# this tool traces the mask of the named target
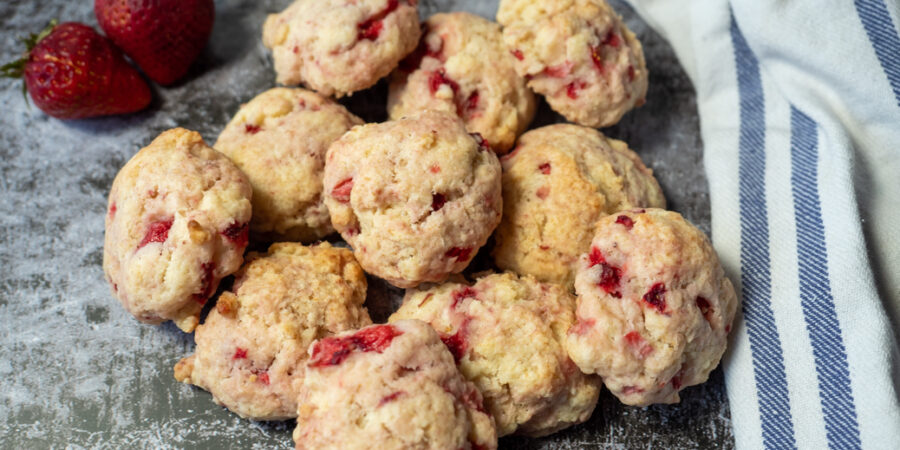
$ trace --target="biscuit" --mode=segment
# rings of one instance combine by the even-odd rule
[[[511,273],[485,275],[473,285],[451,282],[423,289],[409,290],[400,309],[390,318],[391,322],[402,319],[417,319],[427,322],[440,333],[445,343],[457,359],[460,371],[477,386],[484,397],[485,405],[495,419],[498,436],[514,433],[535,436],[544,436],[588,419],[596,404],[601,386],[599,377],[583,374],[567,355],[564,346],[566,332],[575,322],[575,298],[560,285],[541,283],[528,276],[520,278]]]
[[[517,136],[524,131],[533,118],[535,110],[534,95],[514,69],[514,58],[503,45],[501,30],[498,24],[469,13],[436,13],[425,22],[425,33],[418,49],[403,62],[393,75],[388,98],[388,110],[391,118],[396,119],[429,109],[449,112],[463,119],[469,132],[479,132],[497,153],[504,153],[512,147]]]
[[[484,409],[481,396],[476,387],[462,376],[457,369],[452,356],[433,329],[423,322],[412,320],[402,320],[389,325],[376,325],[318,341],[312,346],[299,400],[297,426],[293,434],[297,449],[497,449],[497,437],[492,418]]]
[[[593,235],[593,225],[600,218],[620,210],[643,207],[665,207],[665,199],[652,173],[624,142],[607,138],[594,129],[568,124],[557,124],[529,131],[521,137],[514,152],[502,157],[504,209],[503,218],[495,234],[494,260],[501,269],[532,275],[541,280],[573,286],[578,257],[587,251]]]
[[[678,403],[680,389],[706,381],[710,372],[717,366],[726,348],[727,338],[738,303],[733,286],[725,275],[714,250],[706,236],[677,213],[656,209],[622,212],[600,220],[589,252],[582,256],[575,284],[577,295],[577,322],[567,334],[566,347],[573,361],[585,372],[599,374],[608,389],[625,404],[643,406],[655,403]]]
[[[496,155],[475,136],[469,135],[458,118],[447,113],[429,111],[422,114],[380,124],[369,124],[353,128],[329,148],[324,175],[325,201],[335,228],[353,248],[355,256],[366,271],[400,287],[412,287],[422,282],[441,282],[450,274],[462,271],[499,223],[502,207],[500,164]]]
[[[310,344],[315,340],[372,324],[364,305],[367,284],[364,273],[348,249],[336,248],[326,242],[309,248],[297,243],[277,243],[270,247],[267,254],[249,253],[247,262],[237,275],[233,292],[224,292],[202,325],[198,326],[195,333],[196,349],[194,354],[181,360],[175,367],[175,378],[182,382],[195,385],[211,392],[216,403],[226,407],[244,418],[255,420],[282,420],[296,417],[297,399]]]
[[[419,40],[420,30],[416,0],[358,0],[350,2],[343,0],[297,0],[281,13],[269,15],[263,27],[263,44],[272,50],[278,82],[285,85],[303,84],[323,95],[341,97],[372,86],[381,78],[389,74],[405,56],[414,50]]]
[[[305,89],[274,88],[260,94],[240,109],[219,136],[214,147],[230,158],[249,177],[253,190],[253,214],[250,231],[255,240],[312,242],[333,233],[330,217],[322,199],[322,178],[328,146],[350,128],[363,122],[340,104]]]
[[[605,127],[617,123],[626,112],[644,103],[648,85],[648,74],[641,44],[605,0],[502,0],[497,15],[497,20],[503,27],[504,42],[515,57],[517,73],[529,80],[528,85],[537,93],[544,95],[549,105],[568,120],[588,127]]]
[[[251,218],[251,187],[247,178],[228,158],[206,145],[198,133],[177,127],[163,133],[135,155],[116,175],[109,196],[103,259],[104,271],[116,297],[129,312],[142,322],[154,324],[170,320],[187,333],[198,325],[200,312],[222,278],[235,272],[240,266],[248,240],[248,225]]]

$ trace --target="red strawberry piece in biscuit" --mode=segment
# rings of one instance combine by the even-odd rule
[[[390,346],[393,339],[404,333],[389,325],[380,325],[365,328],[349,336],[325,338],[314,344],[309,362],[309,367],[318,367],[340,365],[353,351],[381,353]]]

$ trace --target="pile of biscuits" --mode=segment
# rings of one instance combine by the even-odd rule
[[[738,301],[707,237],[677,213],[664,210],[665,199],[652,173],[624,142],[608,138],[595,129],[616,123],[627,111],[644,103],[648,76],[640,43],[605,0],[502,0],[495,23],[467,13],[436,14],[420,25],[416,0],[299,0],[264,23],[263,43],[272,50],[278,83],[310,88],[273,87],[242,106],[211,148],[194,132],[178,128],[163,133],[122,167],[109,194],[103,266],[115,296],[139,321],[156,324],[171,320],[185,332],[195,331],[196,351],[175,365],[175,378],[209,391],[216,402],[245,418],[257,420],[297,419],[296,448],[376,448],[493,449],[504,434],[543,436],[588,420],[603,386],[629,406],[679,402],[679,390],[705,381],[721,359]],[[367,124],[332,99],[368,88],[389,75],[388,123]],[[407,290],[401,306],[385,324],[373,324],[365,306],[368,273]],[[535,111],[535,92],[572,123],[527,130]],[[459,275],[492,236],[496,273],[478,273],[469,281]],[[221,294],[201,325],[201,313],[223,278],[233,275],[233,287]],[[352,249],[314,242],[337,232]],[[266,253],[244,252],[250,241],[271,244]]]

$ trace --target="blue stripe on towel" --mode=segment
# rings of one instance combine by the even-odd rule
[[[782,348],[771,305],[771,289],[768,222],[765,192],[765,121],[764,96],[758,63],[732,16],[730,30],[735,53],[740,101],[739,172],[739,201],[741,221],[741,253],[742,307],[749,338],[755,377],[763,441],[766,448],[796,448],[789,400]]]
[[[791,180],[796,220],[798,252],[800,299],[813,349],[820,396],[829,447],[833,449],[861,448],[860,437],[852,391],[846,353],[834,305],[828,274],[827,254],[818,188],[818,147],[817,124],[802,112],[792,107],[791,112]]]
[[[883,0],[853,0],[859,17],[892,88],[896,102],[900,107],[900,38],[887,8]]]

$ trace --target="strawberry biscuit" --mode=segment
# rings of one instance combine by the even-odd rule
[[[278,82],[287,85],[304,84],[323,95],[340,97],[369,87],[391,72],[404,57],[415,49],[421,34],[417,9],[417,0],[297,0],[281,13],[269,15],[263,27],[263,44],[272,50]]]
[[[456,367],[452,356],[433,329],[423,322],[403,319],[390,325],[376,325],[321,340],[313,344],[299,398],[297,426],[293,434],[297,449],[496,449],[497,437],[492,418],[483,408],[481,395],[473,384],[465,380]]]
[[[608,389],[625,404],[642,406],[657,403],[677,403],[682,388],[704,382],[719,362],[726,348],[727,336],[738,304],[732,284],[725,276],[716,254],[706,236],[676,213],[657,209],[646,209],[619,213],[600,220],[589,252],[582,256],[575,284],[577,294],[577,324],[570,329],[566,343],[569,354],[583,371],[600,375]]]
[[[496,156],[478,135],[469,135],[458,118],[448,113],[429,111],[423,114],[385,123],[355,127],[332,145],[328,152],[324,178],[325,199],[334,227],[353,248],[356,256],[365,270],[399,287],[413,287],[422,282],[437,282],[463,270],[499,222],[502,208],[500,164]]]
[[[459,116],[464,120],[469,131],[480,133],[497,153],[504,153],[512,146],[517,136],[524,131],[534,116],[535,102],[532,92],[526,87],[525,80],[515,72],[513,56],[505,49],[499,25],[475,15],[463,12],[434,14],[425,24],[427,30],[418,50],[403,62],[392,78],[388,103],[389,116],[394,119],[429,109],[446,111]]]
[[[607,138],[594,129],[568,124],[557,124],[529,131],[520,138],[515,151],[503,158],[503,181],[504,215],[495,235],[494,260],[501,269],[532,275],[541,280],[573,286],[578,257],[586,252],[593,235],[593,225],[600,218],[620,210],[641,207],[665,207],[665,200],[652,172],[624,142]]]
[[[545,96],[550,106],[570,121],[590,127],[604,127],[616,124],[627,111],[643,104],[648,84],[648,76],[641,44],[605,0],[502,0],[497,15],[498,22],[504,26],[503,35],[505,43],[516,59],[516,71],[529,80],[528,86]]]
[[[444,341],[456,358],[461,372],[478,387],[484,397],[486,407],[495,419],[499,436],[515,433],[532,436],[544,436],[588,419],[596,404],[601,385],[599,377],[583,374],[569,358],[564,347],[565,333],[575,321],[575,298],[559,285],[538,283],[533,277],[518,278],[514,273],[485,275],[472,285],[453,283],[407,292],[402,306],[389,320],[417,319],[426,321],[441,334]]]
[[[319,239],[333,232],[328,211],[322,199],[322,175],[328,146],[350,128],[363,122],[336,102],[304,89],[275,88],[262,93],[241,108],[219,137],[215,147],[227,156],[248,175],[253,188],[253,215],[250,230],[255,238],[309,242]]]
[[[367,285],[364,273],[348,249],[335,248],[326,242],[309,248],[297,243],[279,243],[271,246],[267,254],[250,253],[246,264],[236,276],[234,293],[224,292],[203,324],[198,327],[195,334],[196,348],[195,354],[181,360],[175,367],[175,377],[180,381],[198,386],[211,392],[216,403],[224,406],[245,418],[256,420],[281,420],[296,417],[297,399],[309,346],[314,340],[370,324],[371,320],[363,305]]]
[[[104,271],[115,295],[128,311],[140,321],[155,324],[171,319],[182,330],[189,333],[196,327],[202,307],[216,289],[220,280],[238,270],[248,239],[248,225],[251,218],[251,186],[245,175],[226,157],[206,145],[199,133],[177,128],[163,133],[148,146],[137,153],[118,173],[113,183],[109,197],[103,260]]]

